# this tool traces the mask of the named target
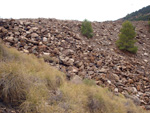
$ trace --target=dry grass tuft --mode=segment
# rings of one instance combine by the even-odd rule
[[[31,55],[21,54],[17,51],[14,49],[8,49],[2,45],[0,45],[0,94],[1,92],[0,98],[4,103],[8,105],[8,104],[14,107],[20,107],[21,111],[24,112],[28,113],[33,112],[39,112],[39,111],[44,113],[45,110],[48,110],[46,106],[47,101],[49,97],[50,96],[48,96],[50,92],[54,92],[63,84],[64,80],[64,74],[56,70],[55,68],[51,67],[42,60],[44,59],[37,59],[35,56]]]
[[[91,86],[82,84],[78,85],[67,83],[69,84],[64,84],[62,88],[61,86],[61,91],[63,92],[64,96],[64,101],[70,105],[70,109],[71,109],[73,113],[110,113],[128,113],[129,111],[134,113],[145,113],[147,112],[143,110],[139,107],[136,107],[131,100],[129,100],[125,99],[122,95],[120,96],[116,96],[107,90],[107,89],[99,87],[100,86]],[[65,113],[64,111],[63,113]]]

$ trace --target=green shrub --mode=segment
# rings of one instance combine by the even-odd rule
[[[135,39],[134,39],[136,35],[135,31],[135,27],[133,26],[131,22],[127,21],[125,21],[122,25],[122,29],[120,31],[121,33],[119,35],[119,40],[116,41],[116,44],[119,49],[122,50],[128,51],[132,53],[136,53],[138,49],[135,45],[134,47],[134,45],[136,41]]]
[[[91,22],[85,19],[82,23],[81,29],[81,33],[85,36],[89,38],[92,38],[93,36],[93,31],[92,27]]]
[[[149,30],[150,33],[150,19],[148,22]]]
[[[85,79],[84,78],[83,83],[90,86],[96,85],[96,82],[94,80],[90,79]]]

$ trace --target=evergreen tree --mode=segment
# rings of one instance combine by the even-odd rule
[[[91,22],[85,19],[82,23],[81,29],[81,33],[85,36],[89,38],[92,38],[93,36],[93,31],[92,27]]]
[[[150,31],[150,20],[149,18],[148,24],[149,28],[149,33]]]
[[[134,39],[136,35],[135,31],[135,27],[133,26],[131,22],[127,21],[125,21],[122,25],[122,29],[120,31],[121,33],[119,35],[119,40],[117,40],[116,44],[119,49],[121,50],[125,50],[130,52],[135,53],[137,52],[138,48],[135,46],[134,45],[136,41],[135,39]]]

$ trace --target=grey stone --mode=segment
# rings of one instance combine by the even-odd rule
[[[98,71],[101,73],[106,73],[107,71],[107,69],[103,68],[102,68]]]
[[[141,101],[137,96],[133,96],[126,94],[125,95],[126,98],[131,98],[129,99],[133,100],[133,102],[137,105],[141,105]]]
[[[25,49],[23,49],[24,54],[25,53],[29,53],[29,51]]]
[[[119,76],[116,74],[112,74],[113,78],[117,81],[119,81]]]
[[[31,36],[31,38],[35,38],[40,36],[36,33],[32,33]]]
[[[150,105],[146,105],[145,108],[146,110],[150,110]]]
[[[49,40],[45,37],[43,37],[43,42],[47,42]]]
[[[74,59],[69,59],[68,62],[69,65],[73,65],[74,61]]]
[[[12,41],[13,41],[14,37],[7,37],[7,40]]]

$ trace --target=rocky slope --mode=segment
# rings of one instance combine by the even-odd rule
[[[8,20],[0,19],[0,36],[7,46],[16,48],[20,51],[27,53],[32,53],[39,57],[44,57],[46,61],[50,63],[50,65],[54,66],[60,70],[66,73],[68,79],[72,78],[74,75],[78,75],[83,78],[90,78],[96,80],[97,85],[105,86],[110,88],[110,90],[117,94],[120,93],[124,94],[128,98],[132,98],[137,105],[144,105],[147,110],[150,109],[150,58],[149,54],[150,46],[150,33],[148,33],[148,29],[147,22],[139,21],[141,22],[133,22],[133,24],[136,28],[137,36],[137,45],[139,49],[136,55],[125,53],[117,49],[114,42],[118,39],[118,34],[121,27],[122,23],[121,21],[109,22],[102,22],[104,23],[97,22],[93,22],[92,24],[94,32],[94,37],[91,39],[87,39],[86,37],[82,36],[80,32],[81,22],[77,21],[70,21],[51,19],[26,19],[14,20],[12,19]]]

